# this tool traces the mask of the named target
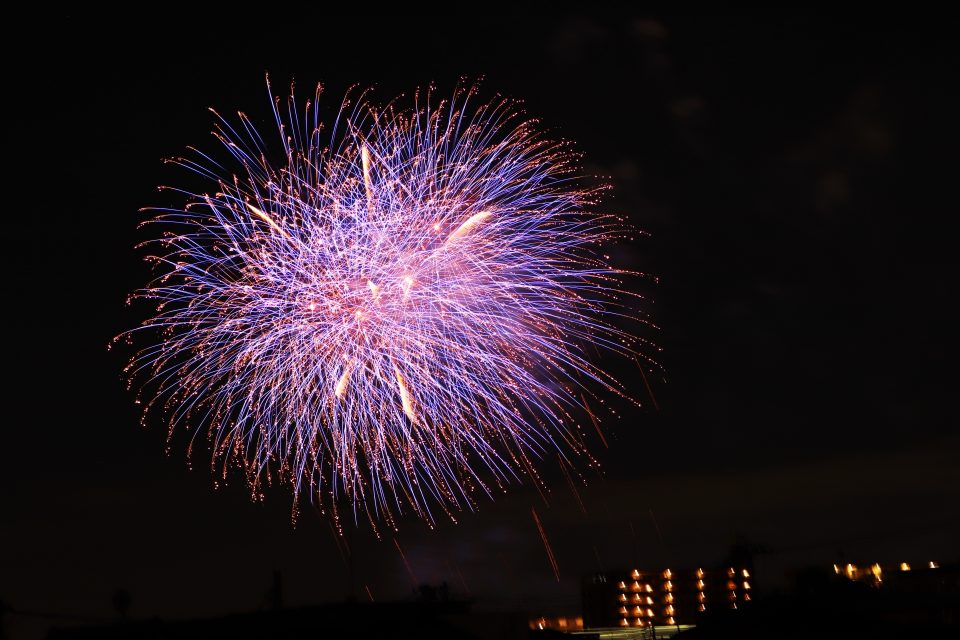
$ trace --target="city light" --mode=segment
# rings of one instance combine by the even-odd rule
[[[708,599],[714,603],[713,609],[736,609],[739,603],[752,601],[751,593],[757,589],[750,570],[740,566],[713,570],[701,568],[693,569],[652,568],[631,570],[599,580],[598,585],[606,582],[622,585],[612,608],[608,609],[607,626],[615,627],[621,619],[627,620],[627,626],[636,627],[638,619],[646,625],[669,625],[668,620],[673,619],[677,625],[692,624],[699,612],[705,611]],[[725,580],[719,579],[708,585],[707,574],[721,576],[725,573],[729,577]],[[840,573],[846,575],[845,566],[840,566]],[[627,576],[637,576],[641,579],[627,580]],[[652,577],[661,578],[654,583],[649,582]],[[714,590],[711,598],[710,587]]]

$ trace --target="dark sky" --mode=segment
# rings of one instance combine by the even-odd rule
[[[165,454],[165,431],[141,428],[120,376],[124,356],[105,349],[110,338],[139,320],[123,301],[147,276],[134,247],[140,207],[167,203],[154,187],[182,176],[160,161],[190,145],[212,147],[210,107],[266,116],[265,70],[280,87],[293,77],[304,90],[322,80],[332,101],[353,84],[372,85],[381,100],[432,82],[449,92],[460,77],[483,77],[485,96],[513,96],[557,135],[577,141],[590,172],[611,176],[614,189],[606,205],[651,235],[615,251],[619,262],[658,277],[638,285],[660,330],[648,332],[664,371],[650,379],[660,409],[654,408],[635,372],[624,375],[646,406],[606,425],[611,448],[595,447],[606,473],[585,487],[586,517],[558,475],[548,503],[524,486],[435,532],[409,519],[396,537],[419,581],[447,582],[492,607],[576,610],[579,577],[588,571],[650,565],[710,565],[720,562],[738,534],[770,550],[758,559],[766,584],[784,584],[784,569],[806,563],[830,564],[842,553],[854,561],[955,560],[960,556],[960,440],[957,435],[956,178],[957,50],[943,20],[895,17],[841,21],[812,17],[520,17],[481,13],[468,20],[339,18],[289,11],[281,19],[159,16],[118,30],[90,16],[57,16],[30,50],[9,56],[8,90],[24,113],[8,117],[6,160],[22,167],[8,175],[6,213],[7,285],[3,513],[0,524],[0,599],[19,609],[109,618],[114,589],[130,590],[133,616],[189,616],[262,607],[273,570],[283,570],[289,604],[341,599],[350,589],[349,574],[324,518],[306,508],[293,528],[286,490],[271,491],[265,504],[252,504],[240,482],[215,491],[202,454],[188,471],[182,445]],[[412,585],[391,537],[378,543],[364,526],[352,535],[357,585],[384,599],[408,596]],[[529,511],[536,506],[556,552],[562,581],[555,581]],[[46,624],[11,615],[8,630],[28,636]]]

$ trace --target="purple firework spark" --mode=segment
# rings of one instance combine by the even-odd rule
[[[144,375],[151,381],[143,418],[156,405],[168,417],[171,435],[179,425],[209,435],[215,465],[224,476],[232,465],[243,469],[256,497],[273,474],[332,510],[339,527],[338,503],[395,527],[396,516],[408,508],[432,523],[437,505],[449,516],[523,475],[540,484],[534,462],[546,455],[589,456],[575,416],[582,414],[593,387],[624,395],[621,385],[588,357],[604,350],[634,357],[636,338],[612,325],[611,317],[624,314],[622,272],[610,266],[598,247],[628,231],[620,218],[590,212],[605,187],[582,188],[576,183],[577,157],[567,144],[548,140],[505,99],[472,108],[476,87],[458,89],[450,100],[436,102],[430,92],[415,95],[412,108],[375,108],[362,94],[354,103],[347,97],[329,131],[319,122],[316,106],[272,98],[283,162],[271,165],[268,142],[242,112],[234,125],[219,115],[214,134],[228,152],[224,164],[201,152],[171,161],[192,170],[215,185],[206,194],[174,189],[188,201],[182,209],[154,209],[155,237],[144,243],[159,275],[132,297],[151,301],[156,315],[125,337],[146,331],[155,337],[126,367],[131,382]]]

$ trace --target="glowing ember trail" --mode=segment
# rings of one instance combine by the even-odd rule
[[[394,543],[397,550],[402,560],[409,577],[413,586],[416,587],[420,584],[408,561],[406,556],[400,546],[398,541],[394,538]]]
[[[142,342],[125,371],[143,399],[144,423],[154,411],[166,419],[171,437],[181,430],[208,437],[218,477],[239,468],[258,499],[265,483],[278,478],[328,511],[342,534],[342,511],[393,527],[406,510],[434,523],[438,507],[449,518],[523,479],[543,489],[537,466],[543,460],[595,461],[588,452],[580,423],[590,421],[603,439],[597,417],[586,403],[610,394],[626,397],[622,385],[598,365],[601,352],[634,361],[644,345],[616,323],[643,322],[637,297],[623,289],[627,273],[610,265],[601,248],[630,234],[620,218],[594,212],[605,185],[583,187],[570,143],[550,141],[506,99],[476,106],[476,87],[463,87],[443,101],[428,91],[415,93],[408,108],[396,101],[377,109],[364,93],[344,97],[338,116],[325,126],[317,117],[321,88],[307,105],[270,96],[277,130],[259,131],[242,112],[234,122],[216,114],[215,136],[221,148],[171,160],[209,183],[197,192],[166,188],[180,201],[153,210],[144,247],[156,278],[131,297],[151,304],[154,317],[116,339]]]
[[[534,507],[531,508],[532,515],[537,527],[549,560],[557,581],[558,583],[560,581],[559,570],[553,551],[541,522]]]

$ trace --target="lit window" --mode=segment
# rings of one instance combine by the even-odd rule
[[[728,580],[727,586],[728,590],[732,590],[731,591],[736,589],[736,584],[734,581],[730,580],[729,582]]]
[[[640,586],[638,582],[634,581],[631,586],[631,589],[636,592],[640,590]]]
[[[626,607],[620,607],[619,612],[622,616],[626,616],[628,612]]]
[[[674,601],[674,597],[672,593],[668,593],[665,598],[665,602],[669,603],[673,603]]]
[[[704,576],[704,572],[702,568],[698,568],[698,570],[696,572],[696,577],[700,579],[702,579]]]
[[[840,574],[840,570],[837,564],[833,564],[833,568],[836,574]]]
[[[742,572],[742,576],[745,578],[749,578],[750,576],[749,572],[747,569],[743,569]]]
[[[751,586],[749,582],[745,580],[743,583],[743,589],[746,590],[750,590],[751,588]]]
[[[699,592],[698,595],[698,599],[701,603],[706,601],[706,596],[703,592]]]
[[[619,601],[622,602],[626,602],[627,600],[627,596],[624,594],[620,594],[619,597]]]
[[[622,618],[620,622],[620,626],[628,626],[629,623],[628,622],[626,618]]]
[[[673,586],[672,582],[668,580],[664,584],[664,588],[667,592],[672,591],[673,587]]]
[[[676,620],[672,617],[668,617],[670,618],[667,618],[667,623],[668,625],[672,625],[676,624],[675,621]]]
[[[697,585],[698,589],[702,590],[705,586],[705,584],[703,580],[698,580]]]
[[[736,572],[735,571],[732,567],[730,568],[729,568],[727,573],[728,575],[728,577],[734,577]]]
[[[698,609],[700,612],[704,612],[706,607],[705,608],[705,604],[700,604],[698,608]]]
[[[928,565],[930,569],[935,569],[939,568],[939,563],[935,561],[930,561]]]
[[[910,571],[911,569],[910,565],[905,562],[901,562],[900,567],[901,571]]]
[[[672,577],[672,572],[670,569],[666,569],[663,573],[663,577],[667,579],[671,579]]]
[[[654,603],[653,598],[648,596],[646,598],[646,604],[651,605]]]
[[[625,582],[622,581],[618,583],[618,588],[622,590],[626,590],[627,587],[626,586]]]
[[[751,599],[751,597],[749,593],[748,593],[744,595],[744,600],[746,601],[750,601]]]
[[[635,580],[639,578],[640,576],[640,574],[638,570],[634,569],[631,573],[631,577]]]

